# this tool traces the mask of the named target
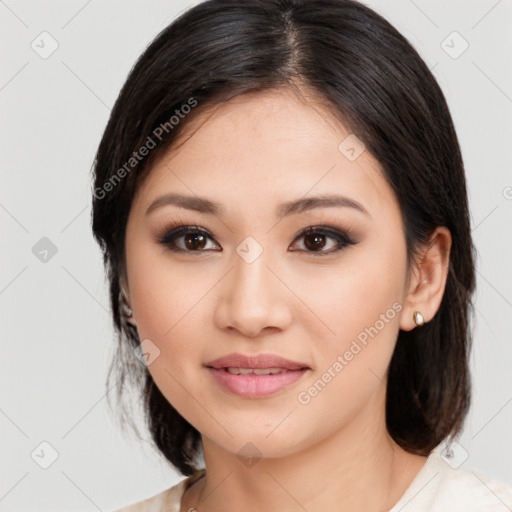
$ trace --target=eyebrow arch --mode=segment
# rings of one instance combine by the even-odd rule
[[[359,211],[366,215],[371,216],[367,209],[360,203],[355,200],[345,196],[328,194],[303,198],[286,202],[279,205],[276,211],[276,215],[280,218],[295,214],[299,214],[316,208],[327,207],[349,207]],[[221,215],[224,210],[220,203],[196,196],[189,196],[173,193],[157,197],[146,210],[146,216],[156,209],[168,205],[172,205],[191,210],[201,213],[213,215]]]

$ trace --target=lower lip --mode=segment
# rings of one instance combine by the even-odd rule
[[[305,369],[289,371],[277,374],[261,375],[251,374],[241,375],[232,374],[227,371],[208,367],[210,373],[223,388],[239,396],[249,398],[256,398],[268,396],[277,392],[301,378],[309,369]]]

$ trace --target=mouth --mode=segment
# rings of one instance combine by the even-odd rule
[[[270,369],[297,370],[310,367],[307,364],[290,360],[274,354],[245,355],[245,354],[234,353],[214,360],[207,363],[205,366],[217,369],[221,369],[226,368],[247,370]]]
[[[256,356],[247,356],[240,354],[231,354],[231,355],[209,362],[205,366],[214,379],[224,390],[236,395],[247,398],[262,398],[274,394],[302,378],[311,368],[303,363],[292,361],[273,354],[264,354]]]
[[[214,368],[236,375],[274,375],[291,371],[297,371],[283,368],[253,368],[231,367],[223,367],[221,368]],[[302,369],[307,369],[306,367]]]

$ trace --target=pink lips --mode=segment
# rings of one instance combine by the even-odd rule
[[[242,354],[232,354],[212,361],[205,365],[210,373],[223,388],[237,395],[248,398],[255,398],[267,396],[273,394],[301,378],[310,369],[307,364],[288,360],[273,354],[262,354],[254,356],[246,356]],[[252,374],[236,374],[228,372],[226,368],[261,369],[279,368],[287,371],[280,373],[264,375]]]

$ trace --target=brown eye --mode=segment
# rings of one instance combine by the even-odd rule
[[[201,233],[190,233],[183,236],[185,246],[190,250],[203,249],[206,244],[206,236]]]
[[[157,239],[159,243],[167,246],[171,250],[175,252],[203,252],[210,249],[206,248],[208,241],[214,239],[204,231],[192,226],[180,226],[168,232]]]
[[[305,242],[305,246],[310,250],[315,250],[322,249],[326,244],[326,235],[322,234],[314,233],[316,234],[307,234],[304,238]]]
[[[306,229],[297,236],[296,240],[304,240],[304,244],[305,249],[301,249],[303,252],[316,253],[320,256],[333,253],[338,251],[349,245],[354,245],[358,242],[354,242],[346,233],[335,230],[317,226],[317,227],[312,226]]]
[[[200,254],[209,250],[215,250],[219,251],[219,246],[209,234],[205,231],[196,226],[189,226],[181,225],[168,231],[157,239],[159,243],[168,247],[168,249],[174,252],[181,252],[196,253]],[[350,238],[347,233],[331,228],[316,226],[308,228],[296,237],[295,241],[299,241],[303,239],[304,247],[299,249],[300,251],[321,256],[333,253],[338,251],[349,245],[358,244]],[[208,241],[213,241],[213,248],[208,248]]]

